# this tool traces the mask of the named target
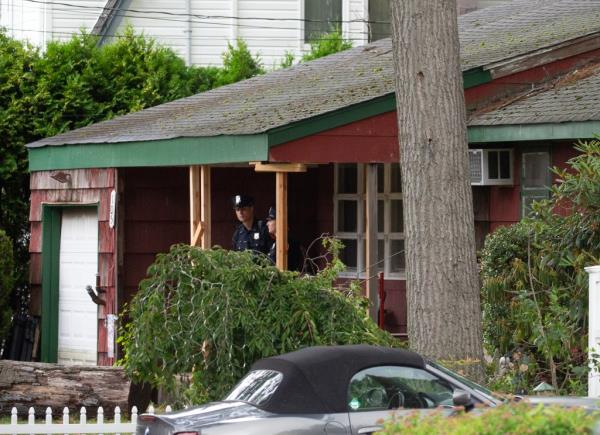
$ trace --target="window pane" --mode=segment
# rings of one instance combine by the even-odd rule
[[[357,201],[351,200],[342,200],[338,202],[338,227],[337,231],[342,232],[357,232]]]
[[[277,371],[271,370],[255,370],[250,372],[238,383],[224,400],[229,400],[234,401],[236,400],[249,402],[257,406],[267,401],[273,394],[283,379],[283,374]]]
[[[402,408],[413,409],[435,408],[444,405],[452,405],[452,398],[454,389],[450,383],[422,369],[410,367],[388,366],[378,366],[369,368],[355,374],[350,382],[348,393],[348,404],[350,412],[357,412],[369,410],[382,410]]]
[[[391,164],[391,192],[394,193],[399,193],[402,191],[401,182],[401,176],[400,165],[398,164]]]
[[[548,183],[548,178],[550,163],[549,153],[545,152],[538,153],[523,153],[523,188],[537,188],[546,187]]]
[[[357,193],[357,182],[358,178],[357,171],[357,164],[339,164],[338,167],[338,193]]]
[[[499,152],[500,163],[499,161],[500,169],[500,178],[503,179],[509,179],[511,178],[510,169],[510,151],[500,151],[502,152]]]
[[[390,255],[390,272],[401,272],[405,270],[405,255],[404,240],[391,240]]]
[[[403,211],[402,204],[403,204],[402,200],[391,200],[390,202],[391,214],[390,219],[391,217],[391,232],[403,232]]]
[[[391,35],[390,31],[391,27],[390,23],[391,19],[390,8],[390,0],[369,0],[369,40],[370,42],[385,38]]]
[[[356,269],[357,265],[357,240],[351,239],[340,239],[344,246],[340,254],[340,258],[343,263],[350,269]]]
[[[385,258],[385,254],[384,247],[385,249],[385,244],[384,240],[378,240],[378,262],[376,270],[379,272],[384,270]]]
[[[341,28],[342,10],[342,0],[305,0],[305,43],[317,38],[322,34],[330,32],[337,28]]]
[[[496,151],[489,151],[488,154],[488,178],[493,179],[498,179],[498,152]]]
[[[377,187],[378,193],[384,193],[385,184],[384,183],[384,165],[382,164],[378,164],[377,169],[377,173],[378,183]]]
[[[384,201],[379,199],[378,204],[377,217],[378,223],[377,228],[377,232],[382,233],[384,232],[384,219],[385,215],[384,210]]]

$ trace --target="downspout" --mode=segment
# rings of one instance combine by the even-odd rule
[[[187,17],[187,27],[185,32],[186,34],[186,62],[187,66],[192,66],[192,11],[191,0],[185,0],[185,4]]]

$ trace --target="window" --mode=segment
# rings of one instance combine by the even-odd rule
[[[369,43],[381,39],[386,38],[391,36],[391,21],[390,0],[369,0],[368,10],[369,12],[368,26],[369,36]]]
[[[365,230],[366,197],[365,190],[365,174],[364,165],[350,164],[337,164],[335,168],[334,219],[334,234],[346,245],[340,257],[348,269],[348,273],[354,276],[362,274],[366,271]],[[379,260],[378,269],[388,276],[404,272],[405,266],[404,243],[403,212],[400,168],[398,164],[378,164],[378,256]]]
[[[527,216],[531,211],[531,204],[537,200],[548,199],[550,194],[550,153],[547,151],[541,151],[537,152],[523,152],[522,157],[521,186],[521,213],[523,217]]]
[[[305,42],[309,42],[323,34],[328,33],[336,29],[341,29],[342,15],[342,0],[304,0],[305,13],[304,32],[304,36]]]
[[[413,409],[422,409],[433,408],[443,405],[452,405],[452,399],[454,390],[450,383],[420,368],[393,366],[381,366],[369,368],[359,372],[352,377],[348,391],[348,407],[351,412],[370,411],[402,408]]]
[[[282,373],[272,370],[255,370],[250,372],[238,383],[224,400],[231,401],[243,401],[251,403],[257,406],[265,402],[273,395],[283,378]]]

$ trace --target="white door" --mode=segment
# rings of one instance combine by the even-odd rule
[[[95,285],[95,278],[98,268],[98,221],[97,210],[95,207],[63,208],[61,229],[59,278],[59,313],[58,364],[74,364],[97,365],[97,306],[91,299],[86,291],[86,285]]]

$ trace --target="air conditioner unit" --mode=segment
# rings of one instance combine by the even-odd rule
[[[469,161],[471,185],[483,186],[490,185],[514,185],[514,162],[512,149],[469,149]]]

